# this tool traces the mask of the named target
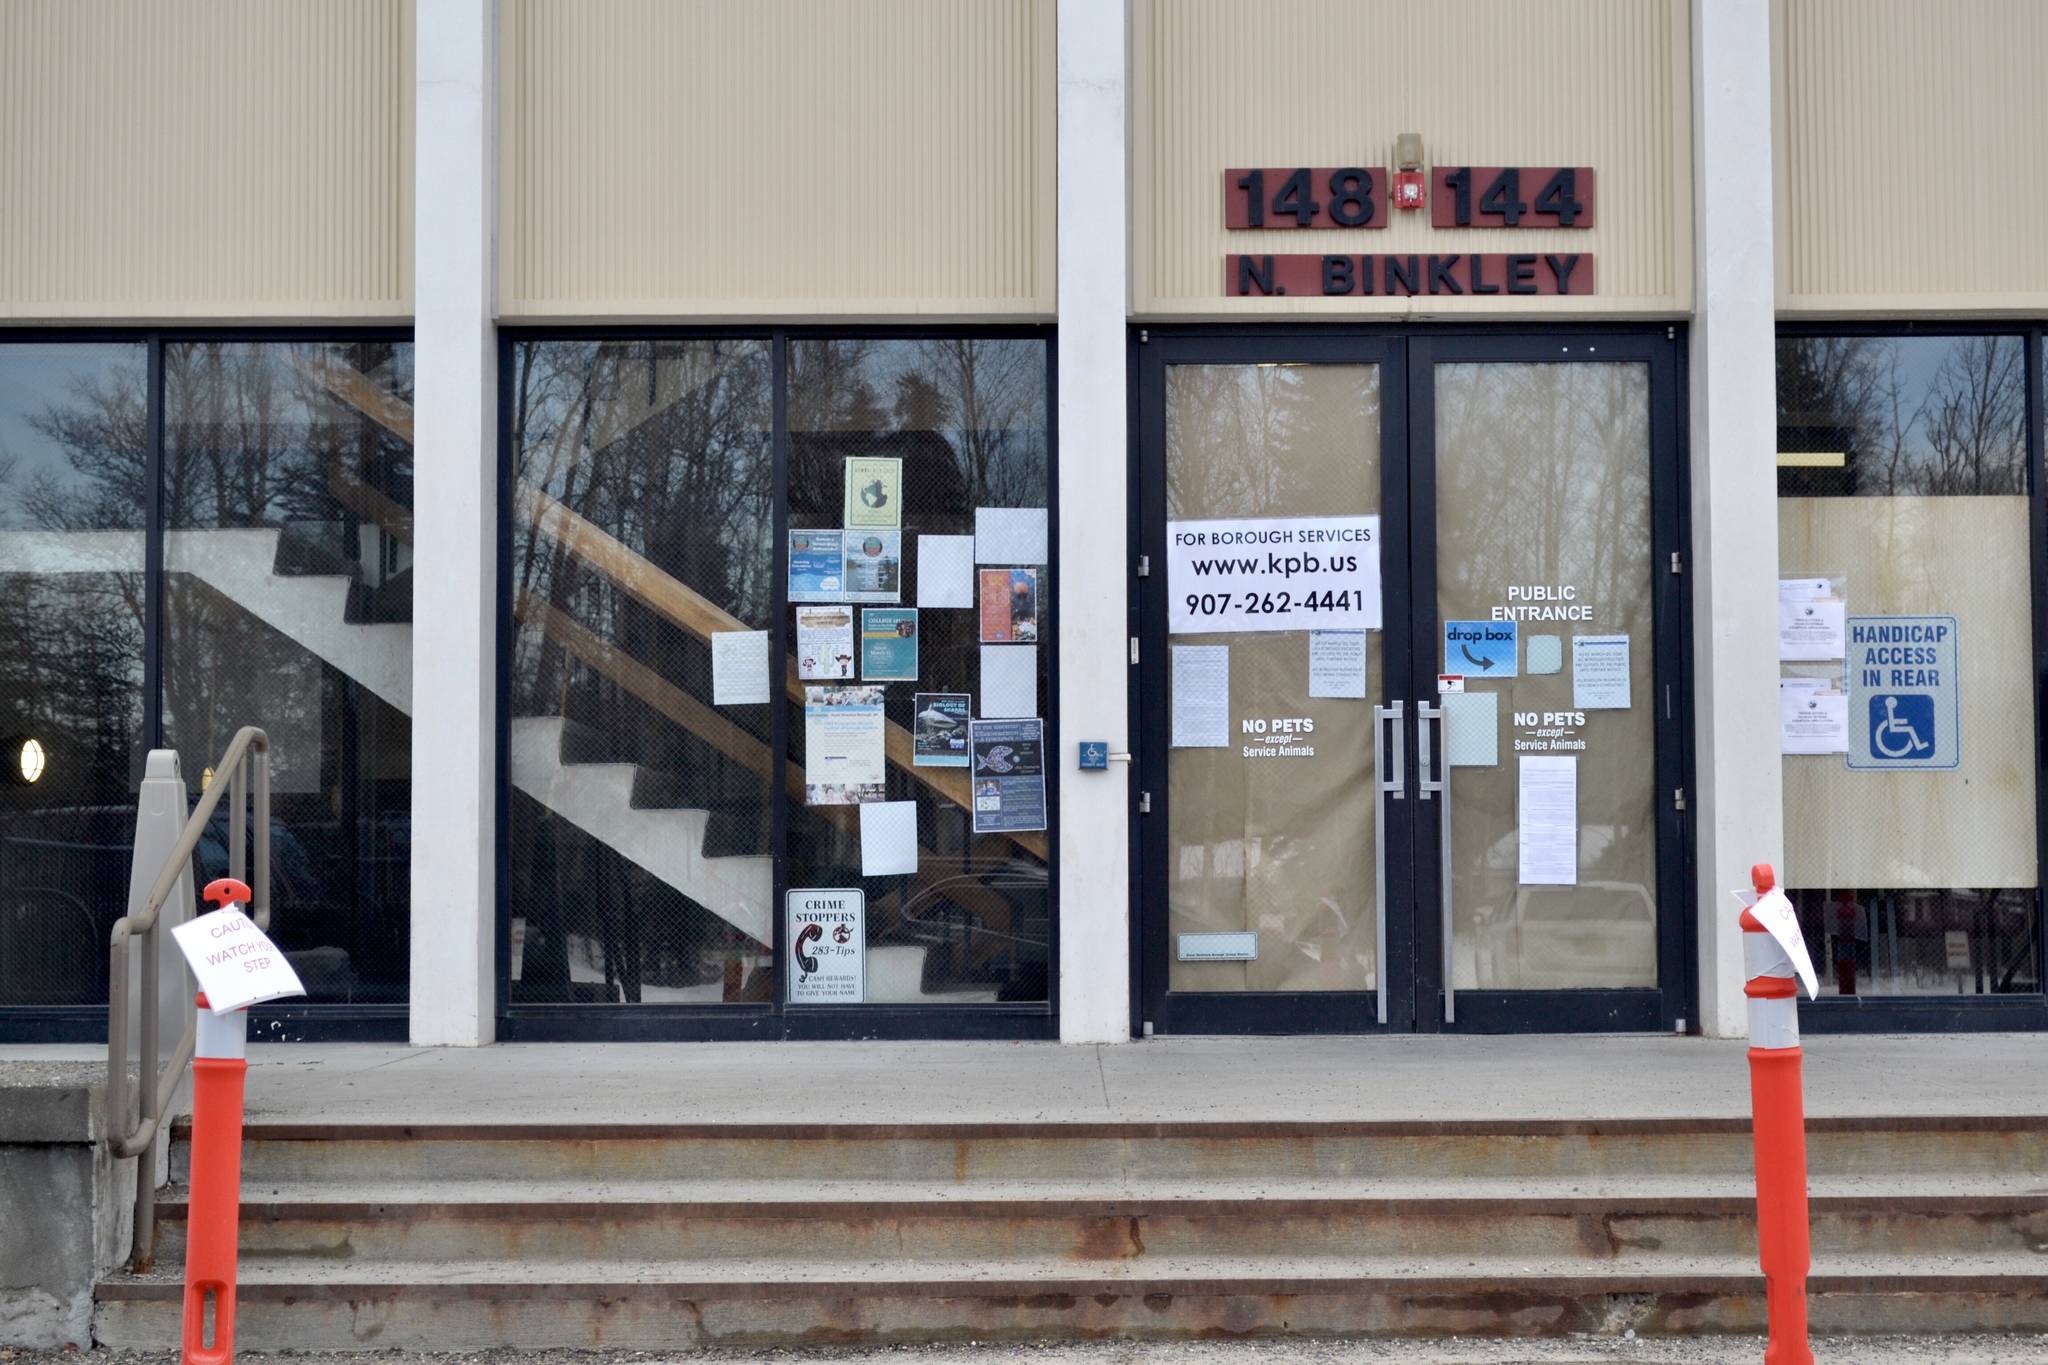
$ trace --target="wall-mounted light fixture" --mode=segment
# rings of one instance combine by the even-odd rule
[[[8,738],[0,748],[0,753],[5,753],[10,771],[6,771],[6,779],[18,785],[30,785],[39,781],[47,769],[48,755],[44,745],[35,737],[18,735]]]

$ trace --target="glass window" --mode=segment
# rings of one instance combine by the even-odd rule
[[[144,721],[143,619],[147,462],[146,351],[140,342],[0,344],[0,1005],[93,1005],[105,1002],[107,931],[125,909]]]
[[[755,1003],[773,1000],[772,706],[763,700],[723,705],[714,681],[713,640],[724,632],[769,631],[776,597],[770,344],[762,340],[523,341],[513,347],[510,516],[512,522],[510,720],[510,1000],[514,1003]]]
[[[164,737],[196,791],[239,726],[261,724],[272,738],[274,937],[287,949],[313,1003],[400,1002],[408,989],[412,551],[412,356],[410,343],[387,341],[181,341],[164,344],[164,553],[162,689]],[[225,808],[215,834],[200,846],[201,877],[226,872]]]
[[[765,338],[524,340],[512,347],[510,402],[510,989],[511,1003],[805,1004],[776,966],[777,922],[789,889],[863,892],[858,987],[834,998],[867,1004],[1047,1000],[1049,802],[1004,831],[975,834],[968,734],[983,693],[983,642],[1014,650],[1010,715],[1035,721],[1046,715],[1052,581],[1044,528],[1049,480],[1044,342],[976,339],[799,339],[786,342],[786,461],[777,463],[775,344]],[[973,551],[978,509],[997,509],[1024,539],[981,566]],[[1050,735],[1010,744],[1004,762],[1049,768]],[[851,734],[848,753],[812,753],[818,725]],[[934,535],[962,558],[940,565]],[[891,840],[881,822],[908,815]]]
[[[841,530],[848,570],[843,587],[855,644],[845,680],[880,692],[884,731],[882,783],[852,792],[792,771],[788,787],[790,887],[862,889],[865,901],[864,1003],[1045,1002],[1050,921],[1048,798],[1053,737],[1047,733],[1053,581],[1047,544],[1048,472],[1045,347],[1039,341],[950,338],[939,340],[809,340],[790,343],[788,526],[793,538],[811,530]],[[862,803],[912,802],[914,871],[864,876]],[[842,695],[822,661],[806,668],[798,615],[802,602],[792,604],[784,630],[808,698]],[[790,764],[813,766],[806,706],[791,702]],[[1022,662],[1014,704],[989,707],[993,669]],[[870,547],[900,556],[894,576],[863,577],[857,557]],[[973,563],[925,564],[946,542],[935,537],[968,538]],[[979,509],[1022,534],[1000,545],[991,533],[975,543]],[[970,732],[987,719],[1026,721],[987,731],[979,757],[970,754]],[[916,638],[908,650],[878,636],[907,625]],[[892,477],[901,501],[892,531],[886,502]],[[1030,813],[1032,768],[1037,768],[1037,816]]]
[[[1795,741],[1796,714],[1787,724],[1785,761],[1786,886],[1798,907],[1824,995],[1966,995],[2040,991],[2035,952],[2038,916],[2033,610],[2024,338],[2016,336],[1838,336],[1782,337],[1777,354],[1781,656],[1781,713],[1841,711],[1846,722],[1812,726]]]

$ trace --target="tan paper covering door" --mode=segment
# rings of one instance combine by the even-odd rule
[[[1377,987],[1371,700],[1309,699],[1307,631],[1173,636],[1170,644],[1226,645],[1230,652],[1229,746],[1175,749],[1168,751],[1169,986],[1176,991],[1364,991]],[[1378,513],[1380,509],[1379,372],[1371,365],[1170,366],[1167,372],[1167,488],[1169,520]],[[1308,718],[1314,729],[1289,741],[1313,749],[1313,757],[1244,758],[1243,720]],[[1255,931],[1259,954],[1255,961],[1181,962],[1176,947],[1182,933]],[[1368,634],[1368,697],[1381,696],[1384,675],[1380,633]]]

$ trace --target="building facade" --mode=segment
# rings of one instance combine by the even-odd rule
[[[890,0],[665,4],[649,0],[8,1],[0,24],[0,758],[0,1037],[72,1041],[104,1033],[106,930],[122,912],[143,756],[170,747],[195,787],[239,725],[273,739],[275,928],[309,994],[258,1013],[259,1037],[515,1040],[954,1037],[1103,1041],[1187,1033],[1679,1031],[1732,1036],[1744,1028],[1734,890],[1770,861],[1794,898],[1821,985],[1808,1030],[2044,1027],[2041,875],[2048,643],[2043,441],[2048,125],[2048,12],[2026,0]]]

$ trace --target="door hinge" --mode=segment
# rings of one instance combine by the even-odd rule
[[[1667,339],[1671,340],[1675,340],[1675,326],[1667,326]]]
[[[1139,662],[1139,637],[1130,637],[1130,647],[1129,656],[1131,665],[1136,666]]]
[[[1682,575],[1684,571],[1682,553],[1674,550],[1670,555],[1670,572],[1675,575]]]
[[[1141,790],[1138,795],[1138,809],[1140,814],[1149,814],[1151,810],[1151,800],[1149,791]]]
[[[1673,793],[1674,809],[1681,811],[1688,809],[1688,804],[1685,788],[1675,788]]]
[[[1139,578],[1149,577],[1150,567],[1149,555],[1142,555],[1138,556],[1136,574]]]
[[[1149,329],[1140,329],[1139,338],[1141,344],[1149,344]]]

